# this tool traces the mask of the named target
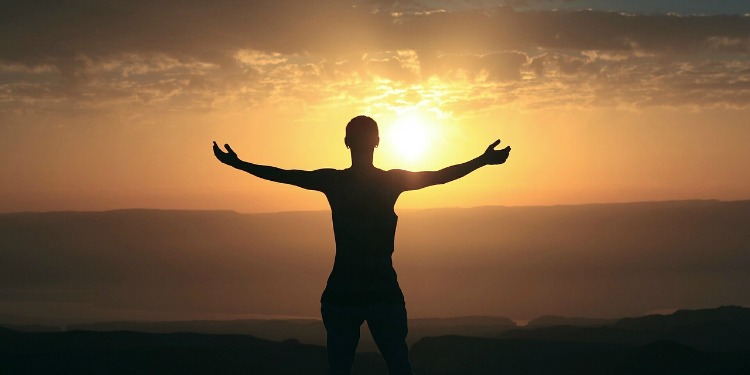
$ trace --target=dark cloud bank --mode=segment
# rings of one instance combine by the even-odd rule
[[[29,64],[41,64],[54,59],[82,54],[95,56],[123,53],[163,53],[207,59],[217,59],[224,53],[243,48],[286,53],[318,53],[405,49],[456,52],[536,48],[587,50],[634,50],[682,52],[705,49],[729,52],[748,53],[750,32],[750,17],[737,15],[707,16],[629,15],[612,12],[574,11],[517,12],[503,7],[481,11],[406,13],[372,12],[370,8],[344,1],[238,2],[223,1],[209,2],[102,2],[24,2],[5,6],[2,18],[2,57],[8,61]]]

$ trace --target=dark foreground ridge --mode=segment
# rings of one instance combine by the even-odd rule
[[[640,346],[634,346],[600,343],[570,342],[554,342],[538,340],[473,338],[453,336],[455,337],[426,338],[412,347],[412,356],[416,367],[421,369],[423,374],[444,375],[475,374],[542,374],[569,375],[593,374],[631,374],[635,375],[664,374],[747,374],[750,369],[749,353],[708,353],[670,341],[660,341]]]
[[[424,337],[411,347],[411,356],[417,375],[497,374],[593,374],[684,374],[689,375],[750,374],[750,309],[736,306],[726,306],[721,308],[698,310],[682,310],[670,315],[658,315],[622,319],[599,326],[571,325],[509,330],[494,338],[457,336]],[[296,340],[270,341],[247,335],[180,333],[144,333],[124,331],[99,332],[85,331],[53,332],[22,332],[0,327],[0,374],[269,374],[322,374],[325,370],[325,347],[303,344]],[[353,374],[387,374],[385,364],[377,353],[358,353]]]
[[[193,321],[105,322],[71,325],[67,326],[67,330],[100,331],[130,331],[150,333],[168,333],[187,332],[213,334],[244,334],[278,342],[293,337],[301,342],[323,346],[326,342],[325,330],[320,319],[247,319],[249,320],[209,321]],[[443,318],[417,318],[409,320],[409,335],[407,341],[410,346],[425,337],[453,335],[479,337],[494,337],[503,332],[517,327],[515,323],[509,319],[500,317],[477,317]],[[377,348],[368,329],[361,329],[361,340],[357,350],[376,352]],[[44,327],[8,325],[6,327],[21,331],[40,331]],[[46,331],[58,331],[57,327]]]

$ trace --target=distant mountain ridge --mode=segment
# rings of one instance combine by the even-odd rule
[[[628,329],[636,329],[656,331],[668,331],[676,328],[704,326],[718,327],[728,325],[745,330],[750,330],[750,309],[739,306],[723,306],[713,309],[699,309],[695,310],[681,309],[671,314],[666,315],[656,314],[641,317],[627,318],[620,319],[613,325],[615,328]]]
[[[616,319],[605,324],[595,325],[590,324],[595,319],[575,318],[569,321],[559,317],[560,322],[580,322],[585,324],[577,325],[570,324],[536,327],[531,326],[519,327],[507,318],[478,317],[411,319],[409,325],[410,331],[408,339],[409,344],[413,344],[427,337],[453,336],[512,339],[529,339],[558,342],[603,343],[621,345],[646,345],[661,341],[671,341],[705,351],[750,351],[750,308],[735,306],[724,306],[712,309],[680,310],[670,315],[650,315],[641,317]],[[107,332],[125,331],[153,333],[242,334],[279,342],[292,339],[306,344],[325,345],[325,330],[320,320],[309,319],[158,322],[107,322],[67,326],[67,331],[84,331]],[[364,325],[360,349],[362,351],[378,351]],[[5,325],[11,329],[34,332],[43,331],[42,327],[27,329]]]
[[[670,374],[697,374],[704,375],[727,374],[737,375],[750,373],[750,308],[735,306],[723,306],[714,309],[680,310],[670,315],[652,315],[634,318],[625,318],[597,326],[590,326],[591,320],[576,318],[569,321],[585,323],[581,326],[566,325],[508,330],[496,338],[449,336],[424,338],[410,348],[414,365],[427,374],[443,375],[476,374],[613,374],[653,375]]]
[[[528,328],[534,328],[566,325],[567,326],[599,326],[612,324],[618,320],[616,319],[602,319],[579,317],[566,317],[549,315],[547,316],[543,316],[529,321],[525,327]]]
[[[750,351],[750,308],[736,306],[724,306],[712,309],[681,310],[669,315],[652,315],[634,318],[623,318],[612,323],[596,326],[578,326],[562,325],[537,328],[508,330],[497,337],[508,339],[529,339],[562,342],[584,342],[632,345],[644,345],[661,341],[672,341],[701,350],[713,352],[732,351]]]

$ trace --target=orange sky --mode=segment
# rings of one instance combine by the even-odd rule
[[[15,9],[30,22],[5,25],[0,60],[0,211],[96,210],[133,207],[237,210],[251,212],[326,209],[323,195],[261,181],[219,164],[210,152],[211,140],[230,143],[244,160],[287,168],[348,167],[348,155],[343,143],[344,126],[351,117],[365,113],[380,122],[382,143],[374,159],[380,168],[435,169],[474,158],[497,137],[514,150],[503,167],[485,168],[458,182],[403,195],[397,208],[497,205],[535,205],[705,198],[750,199],[750,126],[750,18],[746,16],[666,16],[604,12],[525,12],[502,8],[441,10],[424,5],[420,9],[367,8],[374,3],[331,2],[282,3],[192,5],[176,11],[160,3],[146,9],[121,4],[118,13],[93,5],[60,9]],[[403,128],[419,128],[405,142],[420,143],[422,154],[402,155]]]

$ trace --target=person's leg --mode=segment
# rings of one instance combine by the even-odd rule
[[[368,310],[366,318],[372,335],[386,362],[391,375],[412,375],[413,371],[408,356],[408,347],[406,343],[406,337],[408,332],[407,323],[407,314],[404,304],[385,304],[374,306]]]
[[[328,367],[327,372],[328,375],[349,375],[355,358],[356,350],[360,336],[360,327],[364,320],[360,310],[355,306],[342,306],[323,303],[321,307],[322,319],[327,332]]]

